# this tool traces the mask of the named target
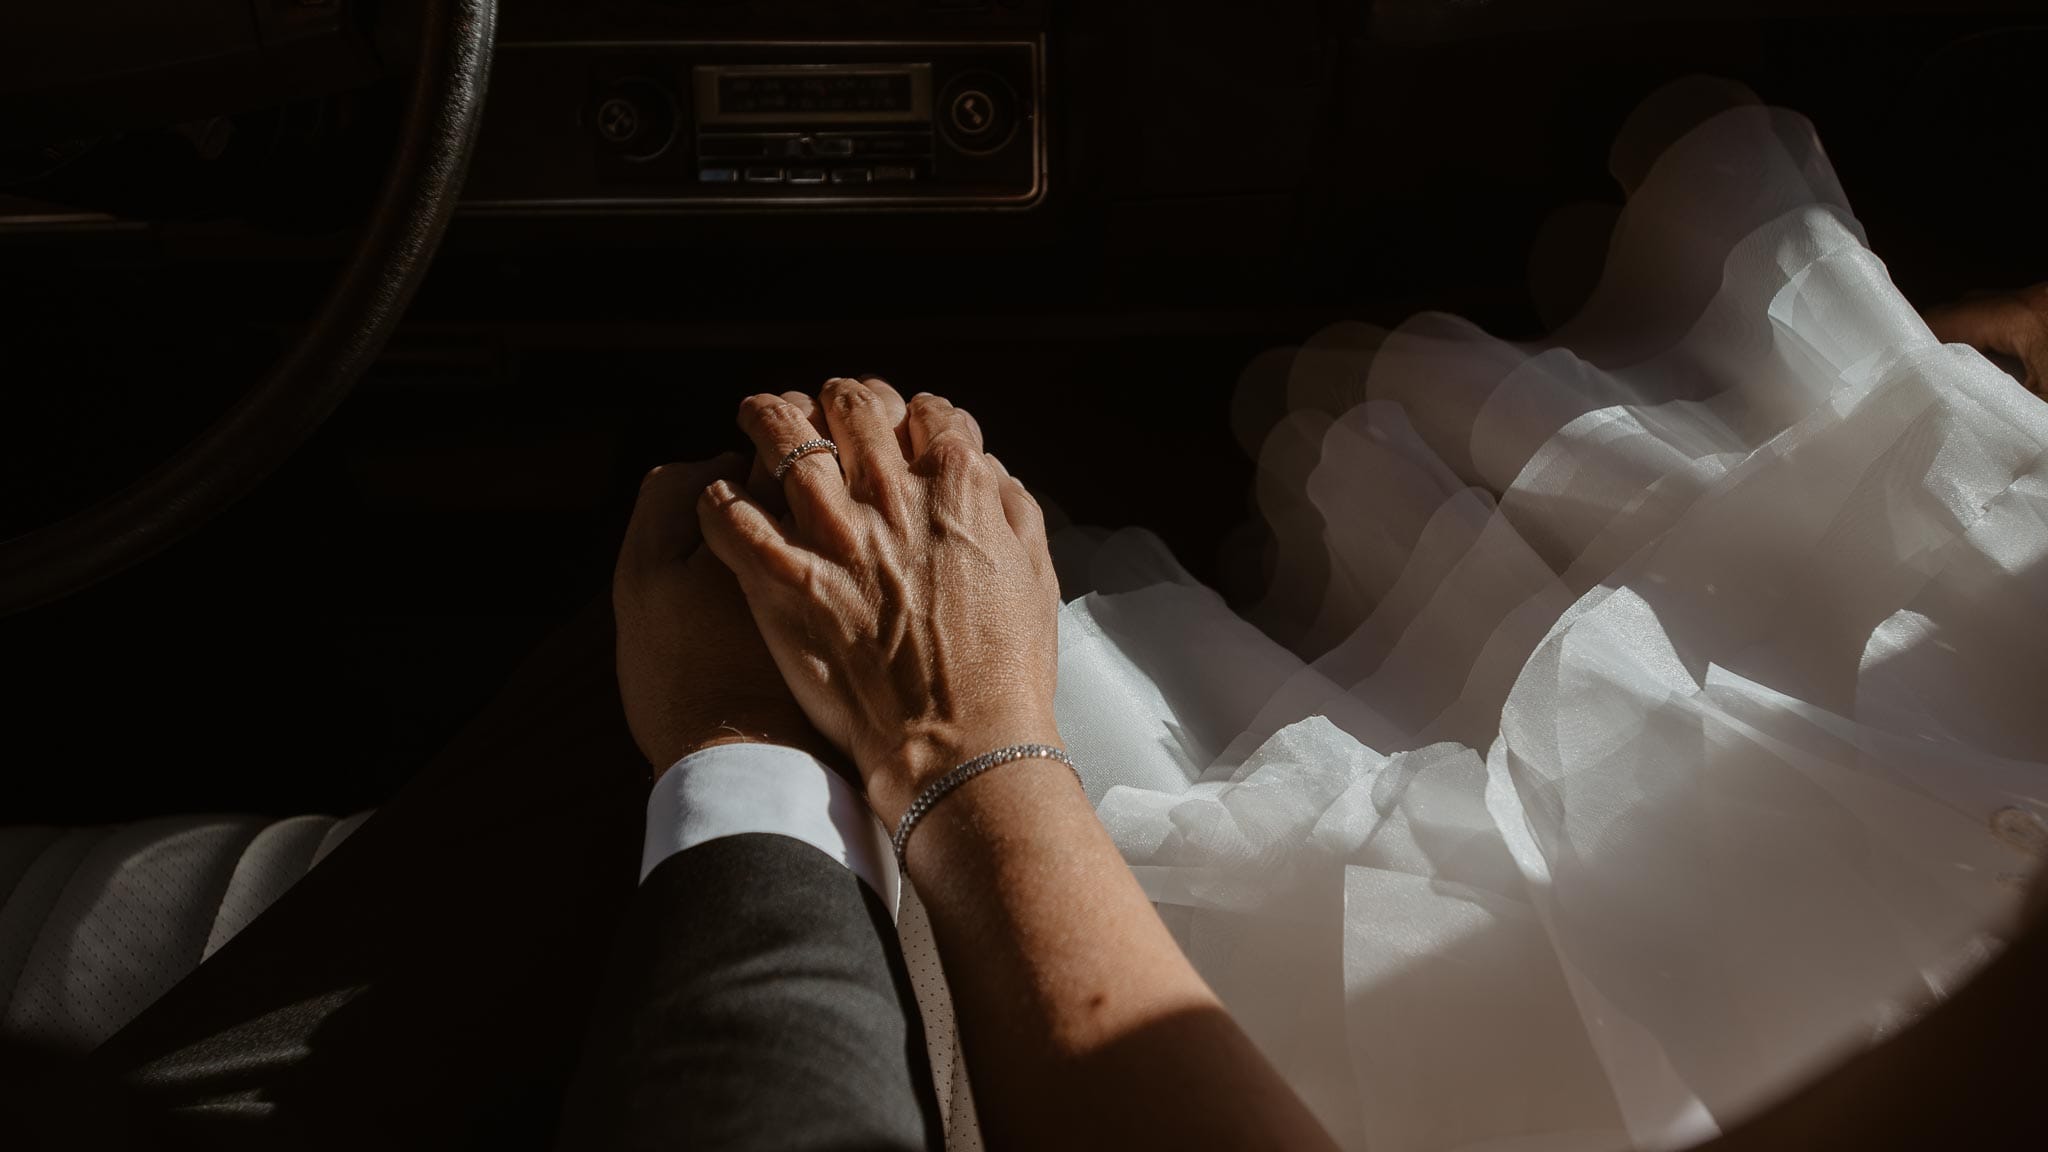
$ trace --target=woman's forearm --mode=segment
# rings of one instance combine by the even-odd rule
[[[951,988],[984,1138],[991,1147],[1330,1148],[1321,1127],[1230,1018],[1184,957],[1138,886],[1066,766],[1036,759],[1005,765],[959,787],[918,824],[907,852],[911,876],[927,908]]]
[[[921,393],[906,403],[882,381],[833,378],[810,409],[788,397],[753,396],[742,405],[740,421],[757,446],[757,472],[782,486],[787,518],[725,481],[707,486],[698,510],[707,543],[736,575],[767,647],[807,718],[858,766],[870,805],[894,828],[920,792],[966,759],[1022,742],[1055,741],[1059,592],[1040,507],[984,446],[978,421],[941,398]],[[906,856],[947,970],[986,1141],[995,1147],[1329,1148],[1327,1135],[1221,1007],[1170,938],[1064,765],[1032,759],[1006,764],[962,784],[913,826]]]

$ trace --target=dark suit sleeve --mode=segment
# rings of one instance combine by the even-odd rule
[[[566,1113],[560,1146],[575,1149],[937,1149],[943,1140],[917,1006],[887,908],[851,871],[807,844],[780,835],[752,834],[715,839],[672,856],[646,877],[628,911]]]

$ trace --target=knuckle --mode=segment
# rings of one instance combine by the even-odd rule
[[[829,401],[835,410],[843,414],[850,414],[867,409],[877,402],[877,397],[856,381],[835,382],[836,387],[831,387],[827,394]]]
[[[909,400],[906,409],[911,413],[923,418],[951,408],[950,403],[940,396],[930,393],[920,393]]]
[[[687,503],[695,494],[692,483],[695,479],[687,469],[673,466],[663,466],[644,475],[635,505],[655,511],[680,503]]]
[[[764,394],[748,398],[742,405],[741,420],[758,429],[769,432],[782,432],[808,419],[798,407],[782,397]]]
[[[927,447],[927,455],[939,470],[949,472],[970,472],[986,466],[985,456],[961,431],[950,429],[936,436]]]
[[[722,529],[727,529],[729,537],[751,544],[751,533],[747,530],[748,526],[731,503],[722,503],[707,499],[699,508],[700,524],[709,527],[714,525]]]

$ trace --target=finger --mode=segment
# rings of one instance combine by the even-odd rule
[[[992,454],[988,454],[987,459],[1000,477],[999,492],[1005,517],[1014,532],[1021,540],[1042,545],[1046,538],[1045,525],[1042,509],[1023,484],[1008,472],[1001,460]]]
[[[904,475],[908,470],[896,436],[895,421],[886,399],[859,381],[842,377],[826,381],[819,398],[834,440],[838,443],[848,490],[866,500],[883,491],[891,479]]]
[[[687,556],[699,546],[700,536],[694,504],[699,494],[713,479],[737,477],[745,464],[739,453],[728,453],[712,460],[669,464],[656,467],[644,477],[620,548],[619,567],[621,572]]]
[[[815,430],[817,436],[830,438],[830,431],[823,413],[812,396],[806,392],[792,390],[782,393],[781,398],[800,410],[811,423]]]
[[[987,454],[979,450],[967,426],[960,421],[935,432],[911,467],[915,474],[926,479],[925,498],[931,501],[930,511],[937,516],[965,515],[973,521],[999,506],[1001,476]]]
[[[839,464],[830,451],[813,451],[792,462],[778,483],[799,531],[814,532],[827,522],[847,520],[851,502]],[[820,438],[813,422],[800,407],[778,396],[762,394],[748,397],[741,405],[738,422],[757,448],[756,462],[772,485],[774,472],[796,447]]]
[[[732,571],[751,601],[774,588],[799,586],[811,561],[810,554],[790,539],[784,529],[759,505],[728,480],[717,480],[703,489],[695,508],[706,547]]]
[[[773,479],[769,465],[764,465],[757,454],[751,463],[746,484],[748,494],[777,517],[788,514],[789,506],[781,484]],[[800,410],[813,425],[816,438],[830,438],[823,415],[810,395],[800,391],[788,391],[780,394],[780,398]]]
[[[956,407],[944,398],[930,393],[919,393],[908,404],[907,424],[911,445],[911,459],[915,461],[929,452],[931,443],[943,434],[951,432],[961,435],[975,452],[981,452],[984,447],[980,426],[966,410]]]
[[[898,390],[878,376],[865,375],[857,378],[883,400],[896,434],[896,439],[906,461],[912,459],[907,419],[907,403]]]

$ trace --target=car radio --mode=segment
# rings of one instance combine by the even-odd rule
[[[466,187],[465,209],[499,211],[962,207],[1021,208],[1037,204],[1045,190],[1042,41],[673,42],[667,43],[550,42],[500,44],[494,65],[491,104]]]

